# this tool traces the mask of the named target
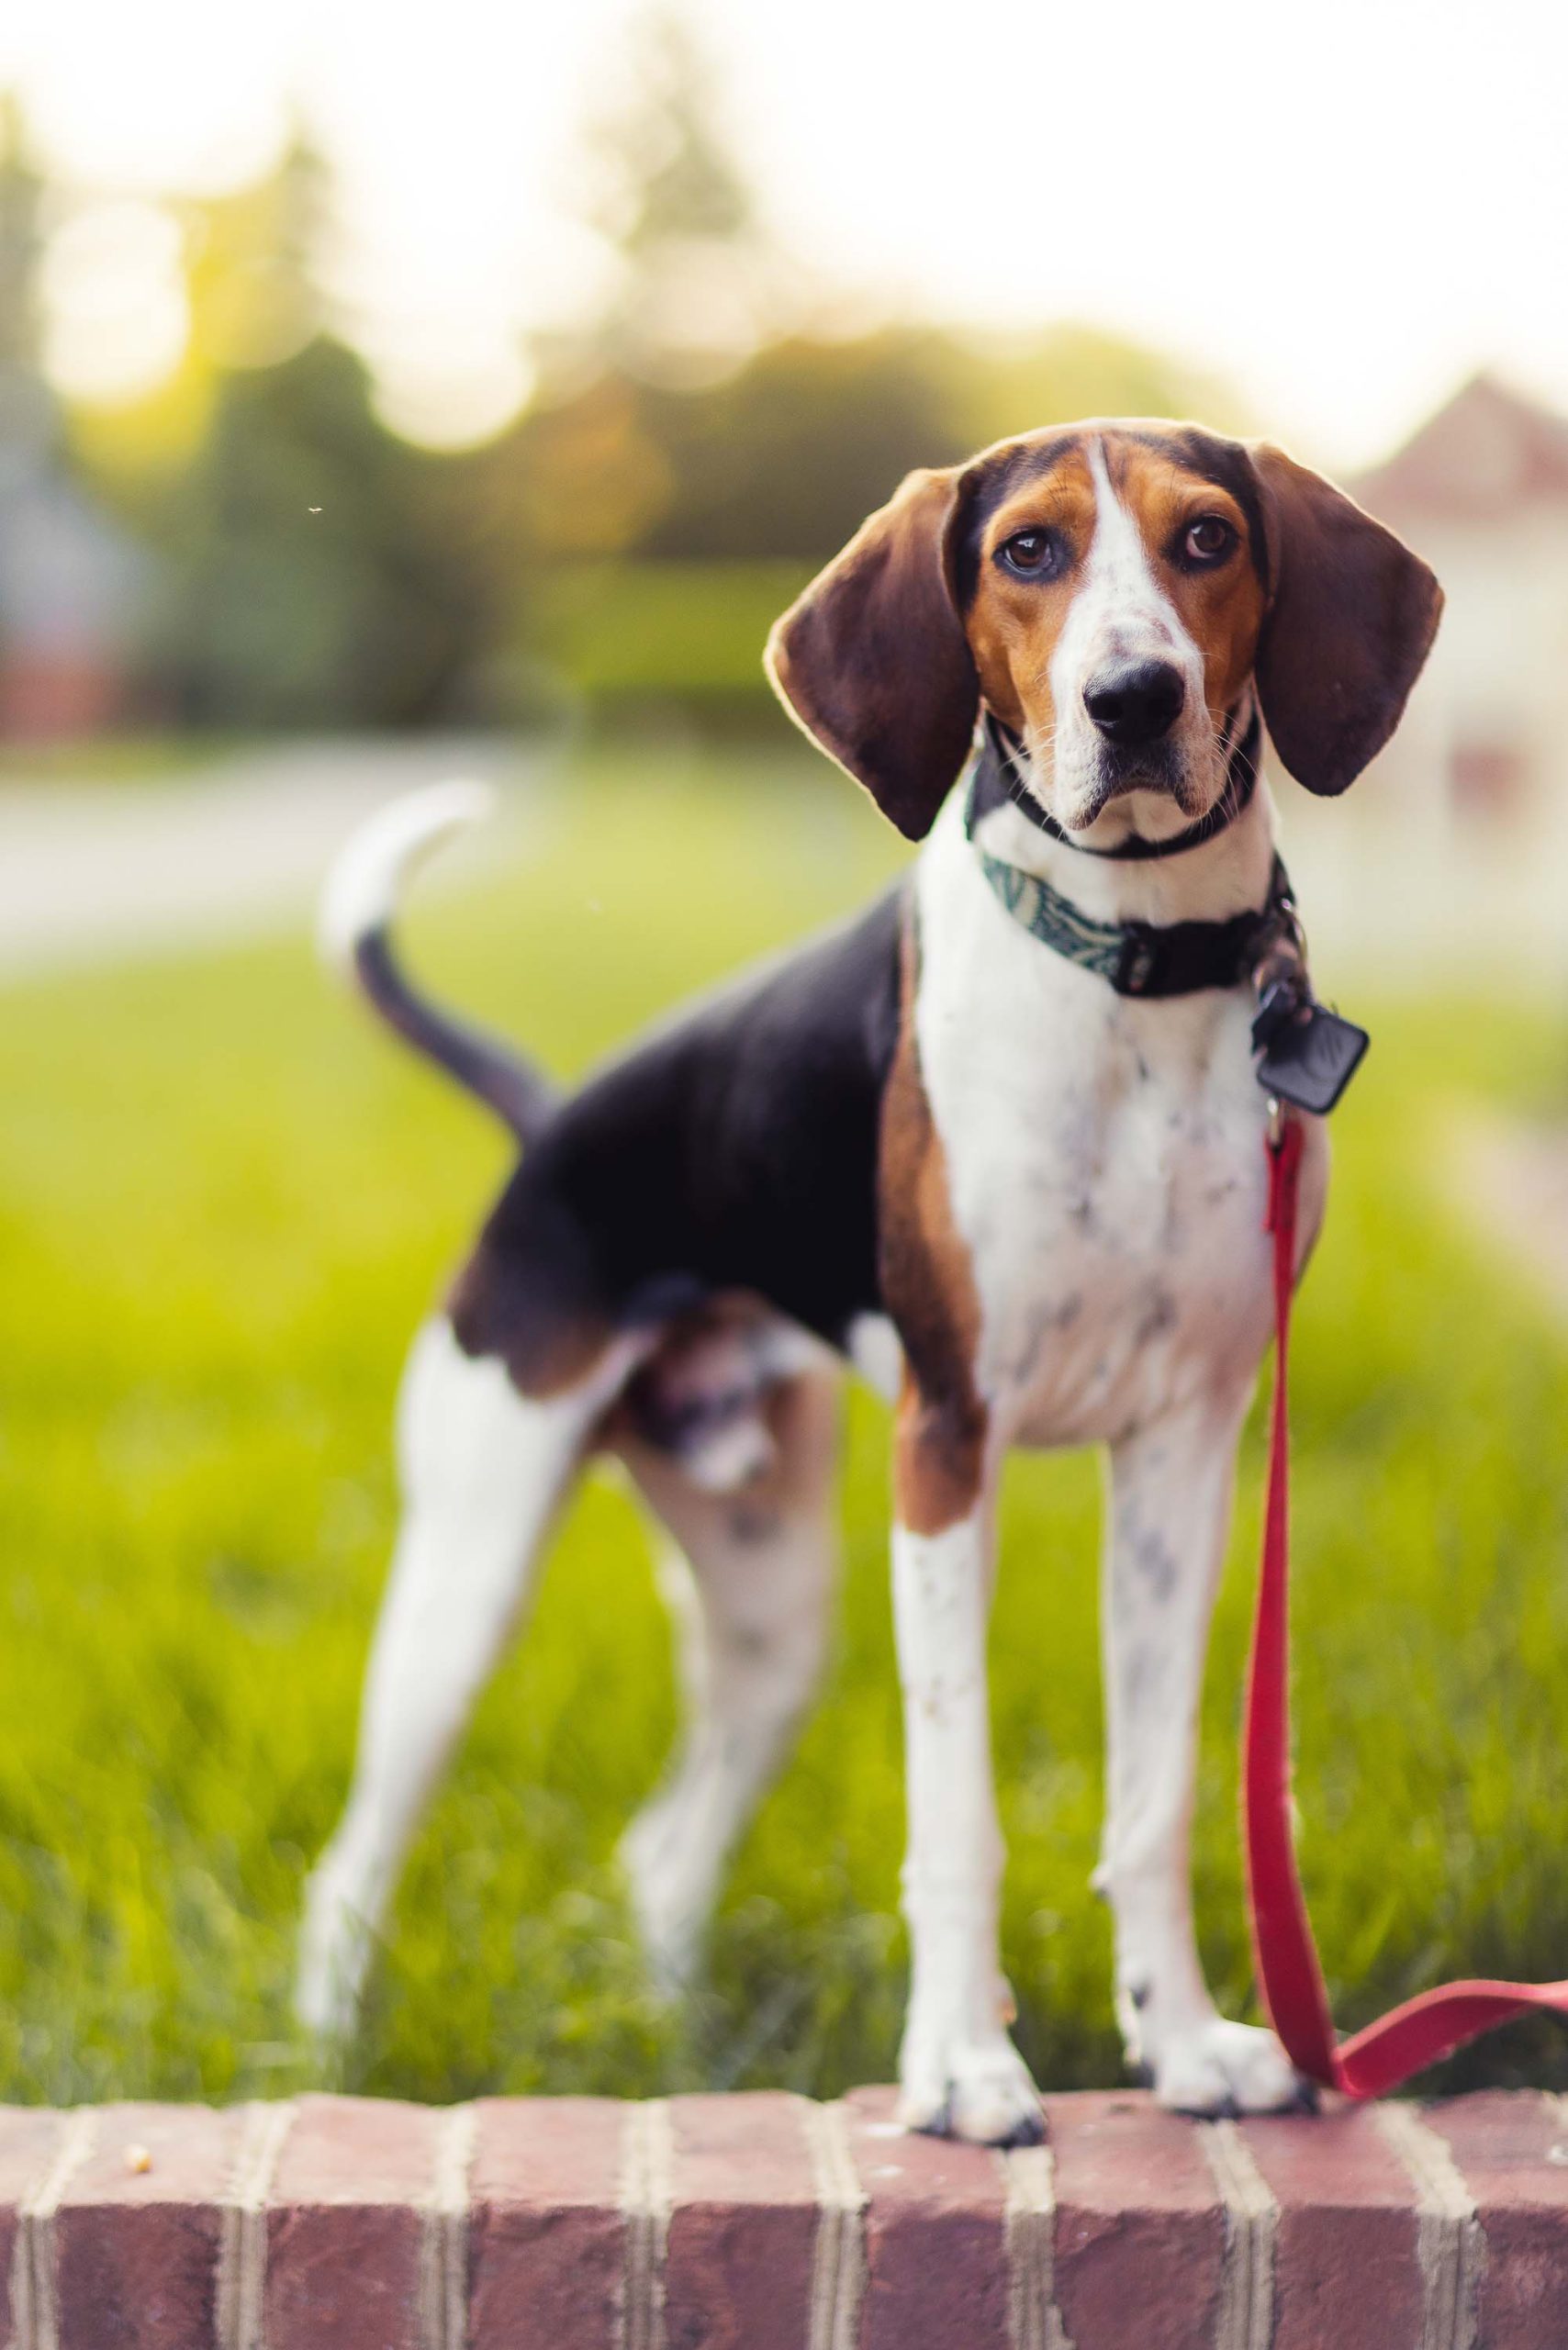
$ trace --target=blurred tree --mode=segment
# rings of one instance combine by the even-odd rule
[[[31,158],[21,109],[14,95],[0,94],[0,733],[37,738],[84,733],[123,717],[135,702],[140,678],[139,628],[150,571],[137,548],[72,476],[62,406],[41,372],[42,319],[39,290],[49,188]]]
[[[641,534],[640,550],[653,556],[685,558],[791,557],[817,561],[834,551],[913,465],[947,463],[968,453],[951,395],[956,353],[943,337],[920,329],[887,329],[849,340],[791,339],[766,348],[731,380],[684,398],[651,392],[642,401],[643,428],[662,453],[668,487],[662,509]]]
[[[0,92],[0,464],[25,449],[31,451],[53,436],[55,407],[39,373],[39,275],[43,246],[42,215],[45,183],[30,158],[20,105],[13,93]]]
[[[0,367],[33,369],[37,362],[37,278],[41,249],[40,213],[44,183],[28,156],[20,105],[14,93],[0,91]]]
[[[671,502],[675,479],[669,459],[655,435],[648,388],[625,375],[600,374],[570,398],[541,403],[495,453],[490,470],[505,478],[521,547],[544,558],[623,554],[643,543]]]
[[[217,195],[182,199],[175,207],[183,236],[189,330],[178,368],[151,391],[121,404],[79,409],[73,420],[73,440],[81,460],[134,518],[156,527],[157,509],[169,485],[199,457],[230,373],[275,364],[298,352],[324,323],[319,281],[320,250],[330,197],[330,167],[304,133],[297,130],[274,169],[248,186]]]
[[[498,607],[511,602],[513,639],[545,651],[589,696],[643,701],[660,689],[712,709],[763,691],[758,655],[768,618],[916,464],[954,463],[994,439],[1083,414],[1204,411],[1223,422],[1235,405],[1157,354],[1109,335],[1070,326],[1009,341],[961,338],[927,325],[869,323],[853,333],[823,330],[823,287],[791,273],[767,233],[726,136],[713,73],[680,18],[660,12],[644,22],[625,95],[585,140],[586,215],[617,253],[608,296],[580,329],[543,347],[533,408],[472,467],[469,490],[486,538]]]
[[[175,714],[193,723],[232,729],[420,724],[465,708],[473,678],[498,632],[495,557],[457,494],[461,464],[411,449],[376,419],[365,364],[324,328],[318,267],[331,186],[324,159],[297,136],[272,172],[251,187],[183,205],[191,330],[177,375],[150,397],[119,409],[76,416],[77,454],[163,559],[151,645],[161,688]]]
[[[192,722],[245,727],[416,724],[450,715],[463,699],[465,677],[489,632],[483,584],[447,527],[443,460],[412,451],[376,421],[364,365],[342,345],[320,334],[281,363],[224,375],[207,442],[163,515],[163,533],[178,569],[164,623],[179,707]]]
[[[186,204],[192,352],[196,362],[216,374],[277,364],[299,352],[324,324],[319,278],[320,253],[330,200],[330,179],[325,160],[303,130],[297,129],[274,170],[248,187]]]
[[[826,558],[913,465],[955,463],[995,439],[1091,414],[1197,414],[1220,426],[1239,421],[1236,397],[1142,347],[1092,330],[1066,327],[999,352],[932,329],[889,327],[845,340],[798,335],[766,346],[722,382],[678,393],[618,375],[603,375],[572,397],[539,407],[519,428],[498,466],[514,473],[519,533],[544,558],[619,554],[670,559]]]
[[[955,348],[949,380],[953,420],[964,446],[975,449],[1040,425],[1097,416],[1193,417],[1221,431],[1246,431],[1249,422],[1237,393],[1219,379],[1174,361],[1169,355],[1101,330],[1064,323],[1033,337],[959,342]]]
[[[167,698],[190,720],[223,726],[416,724],[458,713],[507,715],[532,656],[543,649],[587,686],[748,692],[748,643],[795,579],[835,550],[913,464],[954,462],[988,440],[1081,413],[1201,410],[1225,421],[1235,404],[1156,355],[1106,335],[1062,326],[1034,339],[987,344],[910,323],[824,330],[823,289],[791,270],[767,232],[725,131],[713,70],[682,18],[663,10],[644,20],[621,101],[584,139],[585,211],[615,256],[602,298],[581,327],[542,346],[534,406],[493,445],[461,457],[420,453],[378,420],[364,364],[329,330],[319,270],[333,192],[323,159],[299,136],[254,186],[180,205],[190,329],[180,367],[155,393],[118,408],[73,410],[72,452],[161,554],[155,633]],[[0,398],[56,414],[38,375],[34,308],[40,196],[12,116],[0,116]]]
[[[766,232],[724,133],[712,73],[680,18],[660,12],[644,22],[627,99],[592,131],[586,144],[589,218],[618,251],[612,296],[580,333],[543,352],[540,399],[492,460],[498,501],[510,512],[519,541],[544,561],[633,557],[673,561],[819,561],[835,549],[913,464],[954,462],[996,438],[1084,414],[1204,412],[1224,422],[1236,404],[1159,355],[1109,334],[1064,326],[1036,337],[985,343],[909,324],[828,335],[812,328],[823,289],[792,278]]]
[[[569,358],[577,375],[608,370],[674,390],[695,388],[725,376],[759,345],[773,325],[781,266],[761,225],[748,184],[732,155],[722,128],[715,75],[702,45],[679,13],[658,7],[632,28],[624,102],[588,129],[580,148],[588,221],[613,249],[617,263],[602,309],[554,358]]]

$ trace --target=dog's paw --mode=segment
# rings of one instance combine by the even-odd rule
[[[1156,2101],[1168,2109],[1191,2114],[1217,2116],[1298,2109],[1316,2102],[1312,2087],[1295,2070],[1273,2033],[1212,2016],[1184,2031],[1173,2033],[1163,2044],[1152,2067]]]
[[[1004,2032],[978,2041],[938,2041],[920,2049],[905,2048],[898,2117],[907,2129],[991,2146],[1014,2146],[1036,2143],[1045,2134],[1038,2092],[1025,2063]]]

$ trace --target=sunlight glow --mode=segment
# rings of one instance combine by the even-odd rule
[[[181,270],[182,239],[179,226],[165,211],[143,200],[125,199],[88,204],[56,230],[46,250],[41,271],[45,364],[53,381],[69,396],[91,404],[126,402],[156,386],[176,368],[185,347],[190,319]]]
[[[734,0],[689,0],[727,91],[734,143],[786,255],[822,281],[824,302],[1003,330],[1074,319],[1137,336],[1233,379],[1260,423],[1338,463],[1372,456],[1471,367],[1487,363],[1568,405],[1568,305],[1544,297],[1568,218],[1568,149],[1558,118],[1568,58],[1568,20],[1518,0],[1495,0],[1481,39],[1473,10],[1451,0],[1333,0],[1260,9],[1253,0],[1198,0],[1178,17],[1151,0],[1126,0],[1114,13],[1054,0],[973,0],[943,18],[893,18],[874,0],[798,0],[785,12]],[[16,79],[52,156],[86,188],[136,193],[237,184],[276,151],[295,106],[330,151],[340,180],[339,271],[373,358],[379,319],[494,352],[583,307],[593,243],[573,214],[575,140],[615,85],[635,0],[581,0],[568,12],[527,0],[448,0],[439,12],[348,0],[243,0],[218,11],[207,0],[14,0],[0,33],[0,72]],[[111,380],[110,361],[89,355],[84,296],[70,295],[51,332],[50,364],[71,385]],[[166,288],[139,328],[119,317],[117,349],[147,369],[174,335]],[[487,415],[524,368],[490,357],[449,414]],[[406,363],[382,386],[389,414],[438,417]],[[422,380],[457,384],[465,370],[441,363]]]
[[[532,375],[518,350],[500,347],[465,351],[444,344],[422,355],[412,352],[372,358],[376,386],[375,405],[384,422],[405,438],[432,448],[453,450],[481,444],[502,430],[522,407],[532,387]]]

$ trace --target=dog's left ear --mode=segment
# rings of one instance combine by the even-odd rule
[[[921,470],[912,474],[773,626],[764,660],[772,685],[807,733],[868,790],[897,828],[912,840],[924,836],[968,755],[980,703],[977,672],[950,593],[947,546],[958,503],[958,472]]]
[[[1342,492],[1271,445],[1259,443],[1250,452],[1261,493],[1271,594],[1254,667],[1260,698],[1271,739],[1287,770],[1312,792],[1330,797],[1345,790],[1392,735],[1433,642],[1443,605],[1443,593],[1429,567]]]

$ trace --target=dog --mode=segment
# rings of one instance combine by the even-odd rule
[[[1314,794],[1342,793],[1392,734],[1435,634],[1442,595],[1428,567],[1337,488],[1277,449],[1161,420],[1092,420],[1002,442],[962,466],[913,474],[775,625],[765,664],[790,712],[921,851],[903,880],[868,912],[670,1020],[565,1099],[510,1050],[440,1013],[402,976],[388,928],[411,859],[478,808],[462,787],[398,803],[346,848],[326,901],[329,939],[386,1019],[506,1119],[522,1148],[518,1167],[407,1369],[398,1422],[405,1513],[371,1658],[351,1796],[307,1892],[297,2001],[310,2026],[341,2032],[353,2020],[375,1930],[423,1802],[519,1614],[547,1527],[595,1449],[615,1453],[688,1562],[689,1728],[677,1765],[622,1847],[639,1926],[659,1969],[678,1980],[696,1961],[724,1855],[784,1752],[822,1665],[833,1584],[835,1396],[847,1364],[894,1402],[892,1591],[906,1735],[908,1841],[902,1886],[913,1968],[899,2070],[904,2124],[990,2144],[1025,2143],[1040,2131],[1038,2094],[1013,2042],[997,1936],[1002,1852],[990,1756],[985,1643],[999,1470],[1009,1448],[1104,1447],[1110,1472],[1103,1582],[1108,1798],[1096,1884],[1114,1913],[1115,2007],[1128,2056],[1167,2107],[1212,2115],[1286,2108],[1304,2089],[1274,2036],[1218,2015],[1193,1940],[1188,1860],[1200,1684],[1241,1428],[1271,1329],[1264,1095],[1254,1075],[1254,964],[1292,915],[1258,759],[1262,723],[1287,771]],[[1324,1215],[1327,1137],[1305,1119],[1297,1278]]]

